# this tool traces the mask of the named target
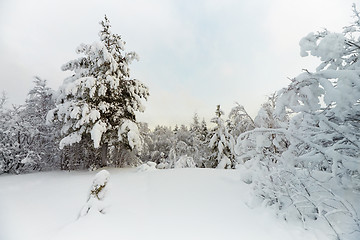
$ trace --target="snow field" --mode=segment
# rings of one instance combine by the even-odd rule
[[[105,214],[93,211],[79,219],[80,211],[87,201],[90,188],[96,172],[54,172],[0,177],[0,239],[9,240],[40,240],[47,239],[51,240],[112,239],[144,239],[148,240],[175,239],[248,239],[274,239],[278,240],[299,239],[327,239],[322,236],[307,232],[299,227],[279,221],[269,209],[260,208],[250,209],[247,204],[251,194],[250,187],[241,181],[241,177],[238,170],[202,169],[178,169],[147,171],[141,172],[136,169],[106,169],[111,173],[107,192],[104,200],[105,208]]]

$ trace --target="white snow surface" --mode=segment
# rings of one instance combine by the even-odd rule
[[[96,172],[51,172],[12,176],[0,175],[0,239],[9,240],[50,240],[135,239],[157,240],[180,239],[208,240],[217,239],[235,240],[242,239],[249,240],[253,239],[296,240],[304,239],[311,240],[328,239],[319,233],[309,232],[290,223],[286,223],[276,218],[270,209],[260,207],[253,209],[248,207],[251,192],[250,187],[241,180],[240,170],[206,169],[175,169],[141,172],[136,169],[107,169],[111,175],[111,186],[106,196],[108,205],[105,214],[95,211],[82,217],[78,218],[81,209],[88,199],[88,191],[93,181]]]

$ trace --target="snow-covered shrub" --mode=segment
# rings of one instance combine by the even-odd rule
[[[240,134],[253,129],[255,128],[255,124],[253,119],[251,117],[247,112],[243,106],[236,102],[236,106],[232,108],[229,114],[227,122],[227,126],[229,130],[229,133],[234,137],[232,138],[237,139]]]
[[[277,162],[282,153],[288,148],[289,143],[283,131],[288,126],[288,117],[286,113],[282,118],[280,118],[274,114],[275,108],[275,103],[277,96],[274,94],[268,98],[268,101],[262,105],[257,115],[254,120],[254,129],[244,132],[238,136],[235,151],[237,155],[237,162],[243,163],[250,160],[255,162],[257,161],[261,161],[261,163],[266,165],[270,162]],[[246,163],[249,165],[252,163]]]
[[[154,130],[149,133],[148,135],[151,140],[149,141],[148,142],[150,158],[149,160],[158,163],[163,162],[164,158],[167,158],[170,151],[170,150],[175,143],[175,138],[174,134],[171,130],[170,128],[163,126],[157,126]]]
[[[360,92],[360,61],[358,61],[360,50],[360,16],[354,7],[355,23],[349,27],[345,27],[343,33],[333,33],[325,31],[316,34],[311,33],[300,41],[301,53],[304,57],[309,54],[320,58],[322,62],[315,72],[306,71],[293,79],[289,86],[278,92],[275,110],[272,115],[276,119],[286,119],[286,114],[291,116],[288,124],[280,125],[273,130],[270,125],[258,124],[258,128],[240,135],[238,139],[236,150],[252,173],[251,179],[257,195],[266,205],[271,206],[285,219],[295,218],[301,222],[305,228],[311,228],[314,221],[327,227],[332,239],[360,239],[360,206],[358,200],[360,192]],[[262,116],[268,115],[264,110]],[[263,118],[255,119],[255,123]]]
[[[332,174],[343,188],[350,188],[360,192],[360,125],[359,121],[360,113],[360,64],[358,60],[360,51],[359,40],[356,36],[360,36],[360,16],[354,7],[355,20],[354,24],[344,28],[343,33],[333,33],[326,31],[316,34],[311,33],[300,41],[301,50],[304,55],[309,53],[314,56],[319,57],[322,62],[315,72],[311,73],[307,71],[294,78],[289,86],[281,91],[277,107],[277,114],[281,116],[286,110],[291,111],[294,116],[291,120],[289,130],[292,140],[290,151],[295,157],[294,165],[312,170],[324,171]]]
[[[110,174],[107,170],[102,170],[96,174],[92,184],[87,202],[81,211],[79,217],[83,217],[92,212],[105,214],[103,213],[105,213],[106,202],[105,204],[105,198],[107,194],[108,189],[108,185]]]
[[[169,153],[167,158],[160,162],[158,168],[179,168],[194,167],[198,166],[195,161],[193,157],[194,156],[198,157],[199,153],[197,148],[190,145],[181,140],[177,142],[175,146],[170,149]],[[203,160],[199,157],[199,161]],[[198,162],[198,164],[201,164],[201,162]]]
[[[158,165],[154,162],[149,161],[141,165],[137,168],[138,170],[138,172],[143,172],[152,171],[156,170],[157,166]]]
[[[189,157],[185,155],[181,156],[180,157],[176,162],[175,161],[174,168],[195,168],[196,166],[196,165],[192,157]]]
[[[165,154],[162,152],[161,152],[159,157],[157,161],[157,166],[155,166],[159,169],[168,169],[172,167],[173,165],[174,154],[173,149],[171,149],[168,155],[168,158],[165,158]]]
[[[195,113],[194,122],[191,124],[190,131],[185,125],[177,126],[172,131],[170,127],[158,126],[152,131],[143,126],[142,131],[147,133],[146,134],[142,134],[146,140],[147,153],[141,155],[143,162],[150,161],[157,163],[157,168],[164,169],[173,168],[175,163],[178,159],[179,156],[185,155],[192,157],[197,167],[203,167],[205,160],[210,153],[206,137],[208,133],[205,120],[203,120],[200,125],[197,115]]]

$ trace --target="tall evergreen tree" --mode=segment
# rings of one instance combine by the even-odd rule
[[[37,170],[45,170],[58,169],[60,166],[58,147],[56,143],[56,137],[59,131],[53,126],[47,126],[45,123],[45,118],[48,110],[54,107],[54,103],[51,99],[53,92],[50,88],[46,86],[46,81],[36,77],[34,81],[35,85],[29,92],[25,104],[20,106],[15,106],[11,109],[0,109],[0,172],[9,173],[18,173],[29,172]],[[4,103],[5,97],[3,97],[4,100],[0,101]]]
[[[125,52],[124,47],[125,43],[119,35],[111,33],[110,28],[110,23],[106,15],[104,19],[100,24],[102,28],[99,33],[100,41],[90,44],[82,44],[75,50],[79,54],[84,54],[80,58],[70,61],[61,67],[64,72],[68,70],[73,71],[73,75],[65,79],[63,84],[59,89],[56,108],[50,111],[48,115],[48,121],[58,120],[63,123],[62,132],[64,136],[60,143],[61,148],[84,140],[92,143],[93,146],[86,146],[86,148],[101,148],[100,152],[101,156],[101,162],[96,161],[96,165],[105,166],[108,162],[108,150],[110,146],[118,151],[123,151],[128,152],[141,150],[141,137],[137,126],[135,112],[138,111],[144,111],[142,100],[146,100],[149,94],[146,86],[138,80],[130,78],[129,64],[139,56],[134,52]]]
[[[193,123],[192,121],[190,129],[191,137],[191,146],[188,151],[188,156],[193,158],[194,161],[197,167],[203,167],[208,154],[208,147],[205,142],[206,133],[203,133],[203,131],[202,127],[206,129],[206,121],[204,126],[201,125],[205,123],[200,123],[199,118],[197,113],[195,113],[193,119]]]
[[[235,168],[235,160],[234,147],[235,143],[234,139],[228,130],[222,117],[224,113],[218,104],[215,114],[217,115],[210,121],[216,124],[216,127],[212,130],[211,137],[209,144],[212,153],[210,157],[210,167],[219,168]]]
[[[200,140],[204,142],[206,141],[206,138],[209,133],[206,121],[205,120],[204,118],[201,123],[200,132],[202,133],[200,134],[201,136]]]
[[[47,86],[47,81],[36,76],[34,81],[35,85],[28,93],[28,97],[26,100],[24,112],[21,112],[22,118],[28,125],[28,127],[30,134],[34,139],[31,145],[29,146],[31,151],[38,156],[41,160],[42,169],[59,169],[60,165],[60,154],[58,146],[60,134],[60,124],[46,125],[46,116],[49,110],[55,107],[55,104],[53,98],[54,91]]]
[[[190,130],[193,133],[199,133],[201,128],[200,121],[199,123],[199,118],[197,113],[195,113],[193,118],[193,122],[191,123]]]

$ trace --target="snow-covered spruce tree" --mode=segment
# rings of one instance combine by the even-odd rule
[[[142,150],[140,154],[140,159],[145,162],[150,161],[151,161],[151,158],[150,147],[152,144],[151,134],[151,130],[149,129],[148,124],[143,122],[139,122],[139,125],[138,123],[140,133],[143,140],[143,145]]]
[[[25,110],[25,106],[14,106],[10,109],[4,109],[1,111],[0,130],[0,165],[1,173],[15,173],[17,174],[38,169],[39,165],[40,158],[29,149],[29,146],[35,141],[35,137],[32,133],[32,126],[26,121],[22,117],[21,113]]]
[[[206,151],[208,147],[205,143],[205,138],[202,133],[201,124],[199,121],[199,117],[198,117],[197,113],[195,113],[193,118],[193,122],[192,122],[190,127],[191,145],[189,149],[188,150],[187,157],[192,157],[194,162],[195,162],[197,167],[202,167],[205,160],[206,155]]]
[[[20,173],[43,170],[59,169],[59,155],[57,150],[56,141],[57,130],[52,127],[46,126],[45,122],[45,118],[48,110],[54,107],[54,103],[51,99],[52,94],[52,90],[46,86],[46,81],[36,77],[34,81],[35,85],[33,89],[30,90],[25,104],[20,106],[15,106],[11,109],[0,109],[0,158],[1,172],[8,173]]]
[[[218,105],[215,114],[217,115],[210,121],[216,124],[216,126],[209,135],[210,135],[209,146],[211,150],[211,155],[208,163],[206,163],[206,167],[221,168],[235,168],[235,159],[234,148],[235,142],[232,136],[229,132],[222,117],[225,113],[220,109],[220,105]]]
[[[46,116],[49,110],[51,110],[55,105],[53,98],[54,91],[47,86],[46,80],[36,77],[34,81],[35,85],[29,92],[25,105],[25,109],[21,113],[23,119],[28,122],[31,129],[32,134],[35,138],[30,147],[31,151],[41,158],[41,169],[45,170],[60,169],[60,152],[58,148],[60,133],[60,127],[57,123],[50,126],[46,125]]]
[[[200,132],[200,140],[203,142],[205,142],[207,137],[209,133],[206,121],[205,120],[204,118],[201,123]]]
[[[108,150],[111,146],[112,153],[117,156],[134,157],[133,152],[141,150],[141,138],[137,127],[135,111],[145,111],[141,100],[146,100],[149,94],[146,86],[138,80],[130,78],[129,64],[138,56],[133,52],[124,52],[125,43],[119,35],[111,33],[109,20],[106,16],[101,23],[102,28],[99,34],[100,40],[92,44],[81,44],[76,50],[82,57],[71,61],[62,66],[62,71],[73,70],[73,75],[65,79],[59,90],[55,108],[48,113],[48,121],[58,120],[63,123],[62,132],[64,136],[60,143],[60,148],[81,142],[84,138],[87,142],[90,138],[93,146],[83,146],[87,148],[100,148],[101,162],[96,160],[96,166],[104,166],[108,164]]]
[[[199,120],[198,114],[196,112],[193,117],[193,121],[190,126],[190,130],[191,134],[199,134],[201,130],[201,126]]]
[[[182,124],[181,123],[180,127],[177,132],[175,136],[176,137],[176,141],[182,141],[186,143],[187,145],[191,146],[192,144],[192,139],[191,132],[186,125]]]

